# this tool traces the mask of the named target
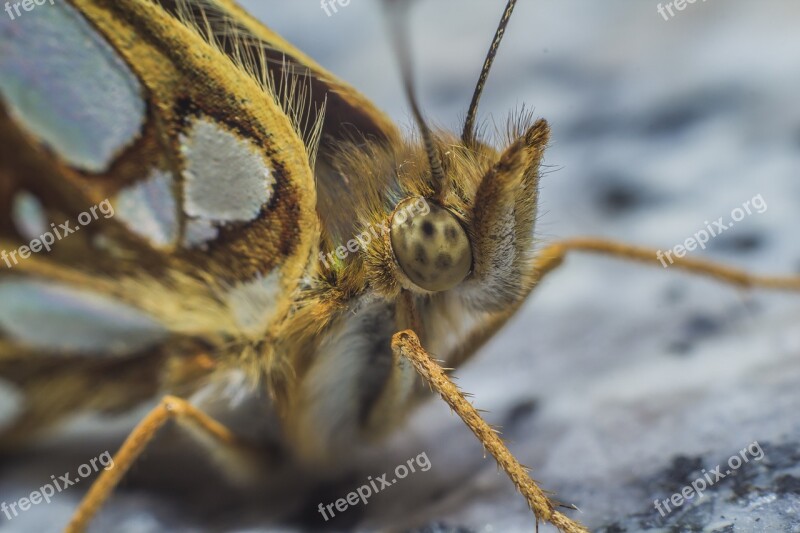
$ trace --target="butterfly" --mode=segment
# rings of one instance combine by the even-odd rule
[[[539,282],[572,252],[583,251],[656,264],[654,250],[601,239],[572,239],[537,248],[534,236],[541,162],[550,135],[547,122],[523,111],[511,116],[505,141],[496,147],[481,137],[475,124],[480,97],[516,2],[508,1],[481,71],[461,135],[430,128],[416,102],[407,35],[400,24],[392,32],[418,136],[407,136],[364,97],[229,0],[72,0],[41,5],[21,18],[0,22],[0,379],[18,398],[18,412],[0,435],[5,446],[21,445],[82,412],[120,413],[163,396],[163,400],[140,422],[114,459],[115,468],[103,472],[87,494],[67,530],[83,531],[157,431],[173,419],[201,434],[208,446],[246,456],[249,444],[185,399],[224,386],[264,392],[292,458],[304,464],[333,462],[359,443],[389,436],[433,389],[454,409],[513,480],[536,516],[565,531],[586,531],[542,491],[449,377],[512,317]],[[685,256],[672,266],[741,286],[798,290],[799,279],[761,277]],[[386,2],[401,17],[405,2]]]

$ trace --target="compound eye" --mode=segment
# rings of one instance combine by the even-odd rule
[[[446,209],[420,198],[407,198],[398,204],[392,217],[390,235],[394,256],[406,276],[415,284],[422,289],[433,292],[448,290],[463,281],[470,272],[472,264],[472,252],[470,242],[464,229],[454,215]]]

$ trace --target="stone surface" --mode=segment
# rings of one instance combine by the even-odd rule
[[[606,532],[800,532],[800,299],[791,296],[739,291],[658,266],[648,267],[577,255],[540,287],[520,313],[473,361],[458,371],[459,384],[470,393],[544,487],[582,511],[579,517],[594,530]],[[657,2],[538,0],[520,3],[483,98],[481,117],[504,127],[508,112],[526,103],[552,124],[554,140],[547,154],[537,232],[544,241],[587,233],[669,249],[760,194],[767,208],[744,218],[691,256],[713,258],[766,273],[796,273],[800,268],[800,175],[800,109],[798,105],[800,36],[795,27],[800,5],[788,0],[696,2],[666,22],[656,11]],[[359,461],[359,469],[325,490],[298,497],[294,491],[309,474],[289,476],[284,490],[270,494],[233,492],[198,458],[169,462],[171,477],[165,481],[156,453],[138,470],[138,480],[113,499],[95,531],[209,531],[270,532],[302,530],[302,526],[270,526],[268,508],[307,499],[307,529],[319,528],[316,502],[331,502],[376,476],[424,452],[432,465],[344,514],[334,530],[501,533],[534,531],[531,513],[505,477],[446,406],[433,400],[383,449]],[[353,1],[328,17],[317,3],[253,0],[246,4],[286,37],[367,94],[405,125],[411,124],[375,0]],[[500,2],[418,1],[413,32],[420,100],[433,122],[457,129],[501,8]],[[91,447],[39,452],[1,467],[0,500],[11,501],[106,449],[103,441]],[[703,496],[662,517],[652,502],[667,499],[713,469],[756,441],[764,452],[761,461],[752,460],[705,491]],[[81,492],[75,489],[1,527],[13,533],[51,531],[65,523]],[[198,475],[193,484],[179,481],[186,472]],[[136,489],[149,484],[162,492]]]

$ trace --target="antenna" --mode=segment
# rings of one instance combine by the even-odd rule
[[[405,93],[420,132],[424,144],[432,175],[435,192],[439,199],[443,199],[448,189],[447,179],[443,170],[441,159],[434,140],[433,135],[420,110],[414,90],[414,79],[411,52],[408,36],[408,2],[404,0],[384,0],[389,28],[392,38],[392,44],[400,66]]]
[[[475,123],[479,101],[491,68],[494,59],[505,32],[506,27],[510,19],[513,10],[516,4],[516,0],[508,0],[506,7],[500,21],[493,40],[487,53],[468,111],[462,135],[462,140],[466,146],[474,144],[475,140]]]

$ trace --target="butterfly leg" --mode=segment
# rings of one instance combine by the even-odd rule
[[[183,399],[167,395],[133,430],[114,457],[113,468],[103,471],[84,497],[65,530],[68,533],[83,533],[91,521],[133,464],[141,455],[160,429],[170,420],[175,420],[199,436],[210,438],[218,447],[239,455],[244,454],[247,448],[231,431]]]
[[[542,278],[562,264],[567,254],[572,251],[577,251],[591,253],[658,266],[664,268],[669,267],[695,274],[711,277],[721,282],[745,288],[757,288],[777,290],[800,291],[800,276],[767,276],[754,274],[741,269],[733,268],[707,259],[684,257],[669,257],[670,265],[663,260],[664,254],[660,251],[651,248],[627,244],[607,239],[586,237],[568,239],[550,244],[540,251],[535,261],[533,286],[539,282]]]
[[[556,510],[557,504],[550,500],[530,476],[527,468],[520,464],[508,449],[497,432],[484,421],[475,407],[467,401],[464,395],[446,375],[444,371],[423,349],[416,334],[411,329],[394,334],[392,341],[392,346],[394,353],[408,360],[425,380],[461,418],[508,475],[525,498],[533,511],[537,520],[543,520],[552,524],[565,533],[588,532],[586,528]]]

